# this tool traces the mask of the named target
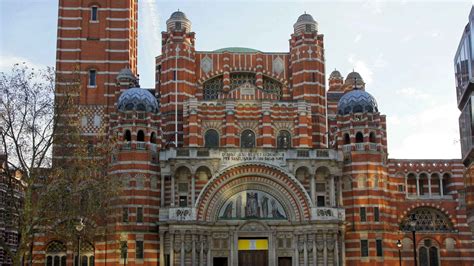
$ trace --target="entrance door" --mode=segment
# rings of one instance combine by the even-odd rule
[[[214,257],[213,260],[213,265],[216,266],[228,266],[228,262],[227,257]]]
[[[240,250],[238,256],[238,262],[239,266],[263,266],[268,265],[268,251],[266,250]]]
[[[292,266],[292,258],[290,257],[279,257],[278,260],[278,266]]]

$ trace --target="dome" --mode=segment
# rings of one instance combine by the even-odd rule
[[[167,30],[170,32],[173,31],[183,31],[187,33],[191,31],[191,22],[184,13],[178,10],[178,11],[173,12],[170,17],[166,22],[167,26]]]
[[[378,112],[378,106],[376,101],[374,97],[370,94],[363,90],[355,89],[349,92],[348,92],[342,96],[338,103],[338,114],[343,115],[354,113],[359,113],[366,112],[371,113]]]
[[[170,19],[181,20],[188,20],[185,14],[185,13],[182,12],[178,10],[178,11],[173,12],[170,17]]]
[[[146,89],[136,88],[131,88],[125,91],[119,96],[117,107],[119,111],[132,111],[132,110],[136,111],[157,112],[158,108],[158,104],[156,99],[154,95]]]
[[[316,22],[310,14],[309,14],[303,13],[305,14],[300,15],[297,21],[297,23],[300,22],[310,22],[314,23]]]
[[[331,72],[329,79],[342,79],[342,77],[341,73],[337,70],[335,68],[335,70]]]
[[[347,75],[346,80],[347,81],[349,80],[352,81],[355,79],[364,81],[363,80],[361,76],[358,72],[352,71],[354,72],[351,72]]]
[[[135,81],[136,79],[135,75],[133,73],[130,68],[127,67],[120,70],[119,74],[117,76],[117,80],[120,81],[126,80]]]
[[[314,33],[318,31],[318,24],[313,18],[310,14],[304,13],[305,14],[300,15],[297,20],[295,24],[293,25],[294,31],[295,34],[308,33]]]

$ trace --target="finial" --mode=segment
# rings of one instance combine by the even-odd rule
[[[304,11],[304,14],[306,14],[306,11]]]
[[[180,11],[178,7],[177,11],[179,12]]]

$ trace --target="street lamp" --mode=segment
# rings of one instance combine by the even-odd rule
[[[85,226],[84,222],[83,224],[83,219],[81,218],[79,222],[75,227],[75,228],[78,233],[78,265],[76,266],[80,266],[81,264],[81,258],[80,249],[81,241],[81,237],[80,233],[81,233]]]
[[[414,265],[417,266],[417,260],[416,243],[416,227],[417,221],[415,213],[414,212],[411,216],[410,227],[411,225],[413,240],[413,245],[414,261]]]
[[[401,256],[401,252],[402,244],[400,240],[401,239],[398,239],[396,244],[398,248],[399,261],[399,265],[401,266],[402,265]]]

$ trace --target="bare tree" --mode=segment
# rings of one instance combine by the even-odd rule
[[[14,265],[20,265],[22,260],[32,261],[33,245],[37,232],[52,234],[65,240],[71,240],[74,236],[74,226],[80,218],[96,225],[106,224],[107,211],[110,200],[118,191],[115,182],[106,175],[107,164],[114,145],[113,140],[105,135],[105,130],[95,138],[82,136],[78,115],[78,102],[80,90],[79,75],[68,75],[67,80],[56,76],[53,69],[37,70],[31,69],[24,64],[17,64],[7,73],[0,73],[0,120],[2,148],[5,154],[3,171],[0,172],[5,180],[9,180],[7,197],[19,203],[9,205],[7,212],[9,218],[6,223],[10,230],[19,232],[20,237],[17,247],[13,247],[0,238],[0,246],[11,259]],[[100,230],[97,225],[87,231],[88,238],[92,239]],[[14,194],[21,187],[21,200]]]

